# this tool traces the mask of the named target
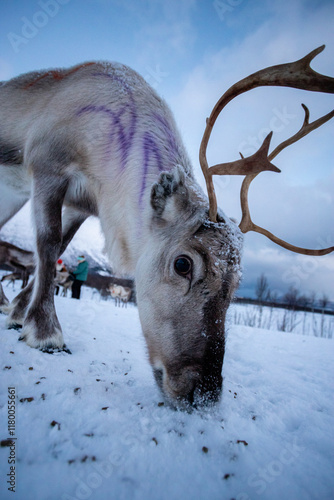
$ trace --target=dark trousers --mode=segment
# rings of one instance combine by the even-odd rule
[[[79,299],[80,299],[81,287],[83,285],[84,281],[79,280],[75,279],[73,282],[72,287],[72,298]]]

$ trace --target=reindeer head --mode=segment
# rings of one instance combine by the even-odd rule
[[[137,264],[136,275],[137,297],[142,327],[147,341],[149,356],[157,383],[168,400],[177,406],[218,400],[222,385],[221,375],[224,353],[224,328],[226,311],[240,278],[240,256],[242,241],[242,234],[236,225],[221,213],[218,214],[218,223],[209,222],[208,204],[193,178],[188,176],[178,167],[173,172],[161,174],[159,182],[152,187],[150,234],[144,254]]]
[[[147,242],[146,250],[138,263],[136,272],[137,294],[141,322],[148,346],[150,359],[157,382],[167,399],[174,405],[181,407],[188,404],[197,404],[218,399],[222,385],[222,368],[224,353],[224,326],[226,311],[240,278],[240,255],[242,240],[241,232],[253,231],[260,232],[281,246],[295,252],[312,255],[324,255],[334,250],[334,246],[321,250],[312,250],[296,247],[285,242],[252,222],[247,201],[248,188],[252,180],[261,172],[266,170],[280,172],[270,161],[283,149],[298,140],[333,117],[333,112],[309,124],[309,112],[304,104],[305,119],[300,131],[279,146],[269,155],[271,133],[265,140],[259,151],[250,157],[208,168],[206,157],[206,149],[213,126],[221,110],[237,95],[260,86],[285,86],[314,91],[334,93],[334,79],[314,72],[310,67],[310,62],[325,47],[320,47],[298,61],[264,69],[240,81],[227,90],[217,103],[208,119],[200,149],[200,162],[208,189],[209,206],[192,177],[185,174],[179,167],[170,173],[163,173],[158,183],[153,186],[151,197],[151,237]],[[214,174],[246,175],[241,192],[242,219],[239,228],[218,210],[212,178]]]

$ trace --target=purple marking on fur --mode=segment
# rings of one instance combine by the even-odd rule
[[[129,94],[132,94],[132,92],[131,88],[126,80],[120,77],[119,75],[101,72],[97,72],[99,73],[93,73],[92,76],[102,77],[106,77],[118,82],[119,83],[121,84],[121,87],[125,89]]]
[[[139,206],[142,207],[142,202],[146,187],[146,180],[148,172],[148,168],[150,160],[152,156],[155,158],[158,169],[161,173],[164,169],[165,171],[164,165],[162,159],[161,152],[158,147],[155,141],[153,136],[149,133],[145,133],[143,139],[142,143],[143,147],[143,160],[142,182],[140,191],[139,196]]]
[[[169,160],[175,165],[180,162],[180,160],[182,157],[182,150],[180,150],[180,144],[178,139],[175,134],[174,130],[171,128],[170,124],[166,118],[157,113],[153,114],[155,121],[161,125],[161,129],[164,135],[167,139],[169,148],[168,147],[168,152]]]
[[[143,155],[144,157],[140,192],[139,195],[139,205],[142,209],[143,196],[147,186],[146,180],[148,172],[148,168],[152,157],[154,156],[159,172],[170,170],[178,164],[184,163],[183,162],[184,153],[180,145],[179,140],[167,118],[155,112],[152,116],[155,126],[155,130],[151,133],[147,132],[143,138]]]
[[[179,140],[167,118],[156,112],[151,115],[154,128],[152,132],[145,132],[142,139],[143,155],[143,163],[141,181],[141,186],[139,196],[139,207],[142,208],[143,199],[147,184],[147,178],[149,166],[157,168],[158,172],[167,171],[182,161],[183,153]],[[83,108],[78,112],[78,115],[88,112],[101,112],[105,113],[109,116],[111,121],[108,144],[107,157],[110,158],[113,143],[116,137],[115,147],[119,146],[121,153],[121,171],[124,170],[128,156],[136,130],[137,114],[136,106],[134,100],[132,90],[127,81],[118,74],[101,72],[95,72],[92,76],[109,78],[119,83],[121,90],[127,92],[129,101],[122,108],[117,111],[113,111],[105,106],[98,106],[90,105]],[[130,115],[130,124],[126,127],[122,126],[121,119],[126,114]]]
[[[119,140],[121,144],[122,157],[121,161],[122,171],[125,167],[127,156],[131,146],[134,135],[135,135],[137,118],[138,118],[137,113],[136,106],[134,101],[132,89],[127,80],[120,75],[115,72],[112,73],[98,72],[93,74],[93,76],[101,77],[105,77],[119,83],[121,89],[126,91],[129,97],[129,101],[123,109],[129,109],[131,117],[131,121],[128,130],[128,135],[126,135],[124,128],[121,124],[120,119],[123,113],[121,110],[115,117],[115,120],[119,130]],[[111,129],[110,136],[110,140],[112,141],[114,133]]]
[[[77,112],[77,117],[82,114],[91,112],[98,113],[104,113],[110,117],[110,130],[108,135],[108,139],[106,155],[106,160],[110,159],[114,139],[116,138],[115,148],[119,143],[121,151],[121,171],[125,170],[128,155],[131,148],[136,127],[137,116],[134,104],[133,102],[130,103],[126,104],[117,112],[115,112],[103,105],[99,106],[89,105],[82,108]],[[130,124],[128,128],[127,134],[125,128],[121,123],[121,119],[129,110]]]
[[[114,111],[103,105],[99,106],[90,105],[83,108],[77,113],[79,115],[86,112],[102,112],[107,114],[111,120],[106,153],[106,161],[110,159],[114,140],[116,139],[115,148],[120,147],[121,155],[121,172],[125,169],[127,160],[133,141],[136,129],[137,115],[136,108],[131,89],[126,80],[115,73],[96,72],[92,74],[92,76],[105,77],[109,78],[119,83],[121,89],[125,90],[128,95],[129,102],[125,104],[122,108],[117,111]],[[121,121],[123,116],[129,114],[130,116],[130,121],[129,125],[123,126]]]

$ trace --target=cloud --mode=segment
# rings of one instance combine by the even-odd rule
[[[250,245],[246,247],[243,256],[244,268],[243,279],[241,287],[241,296],[243,290],[254,290],[254,285],[261,274],[264,273],[268,279],[271,290],[281,297],[291,286],[299,290],[301,294],[311,295],[315,291],[319,299],[323,293],[333,300],[333,291],[332,278],[334,271],[334,259],[331,255],[320,257],[299,255],[287,252],[281,251],[276,247],[269,248],[259,247],[257,239],[262,239],[262,235],[249,235]]]
[[[166,2],[163,0],[145,0],[140,2],[135,1],[125,2],[116,2],[121,8],[126,10],[133,20],[136,26],[136,28],[132,34],[134,37],[134,43],[137,49],[136,53],[137,67],[144,67],[148,65],[157,64],[163,67],[169,67],[174,66],[176,61],[183,57],[192,50],[195,37],[195,31],[192,23],[191,18],[196,2],[195,0],[170,0]]]

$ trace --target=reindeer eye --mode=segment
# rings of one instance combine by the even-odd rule
[[[191,278],[192,264],[192,263],[191,259],[185,256],[180,256],[175,260],[174,264],[174,268],[177,274],[178,274],[189,279]]]

